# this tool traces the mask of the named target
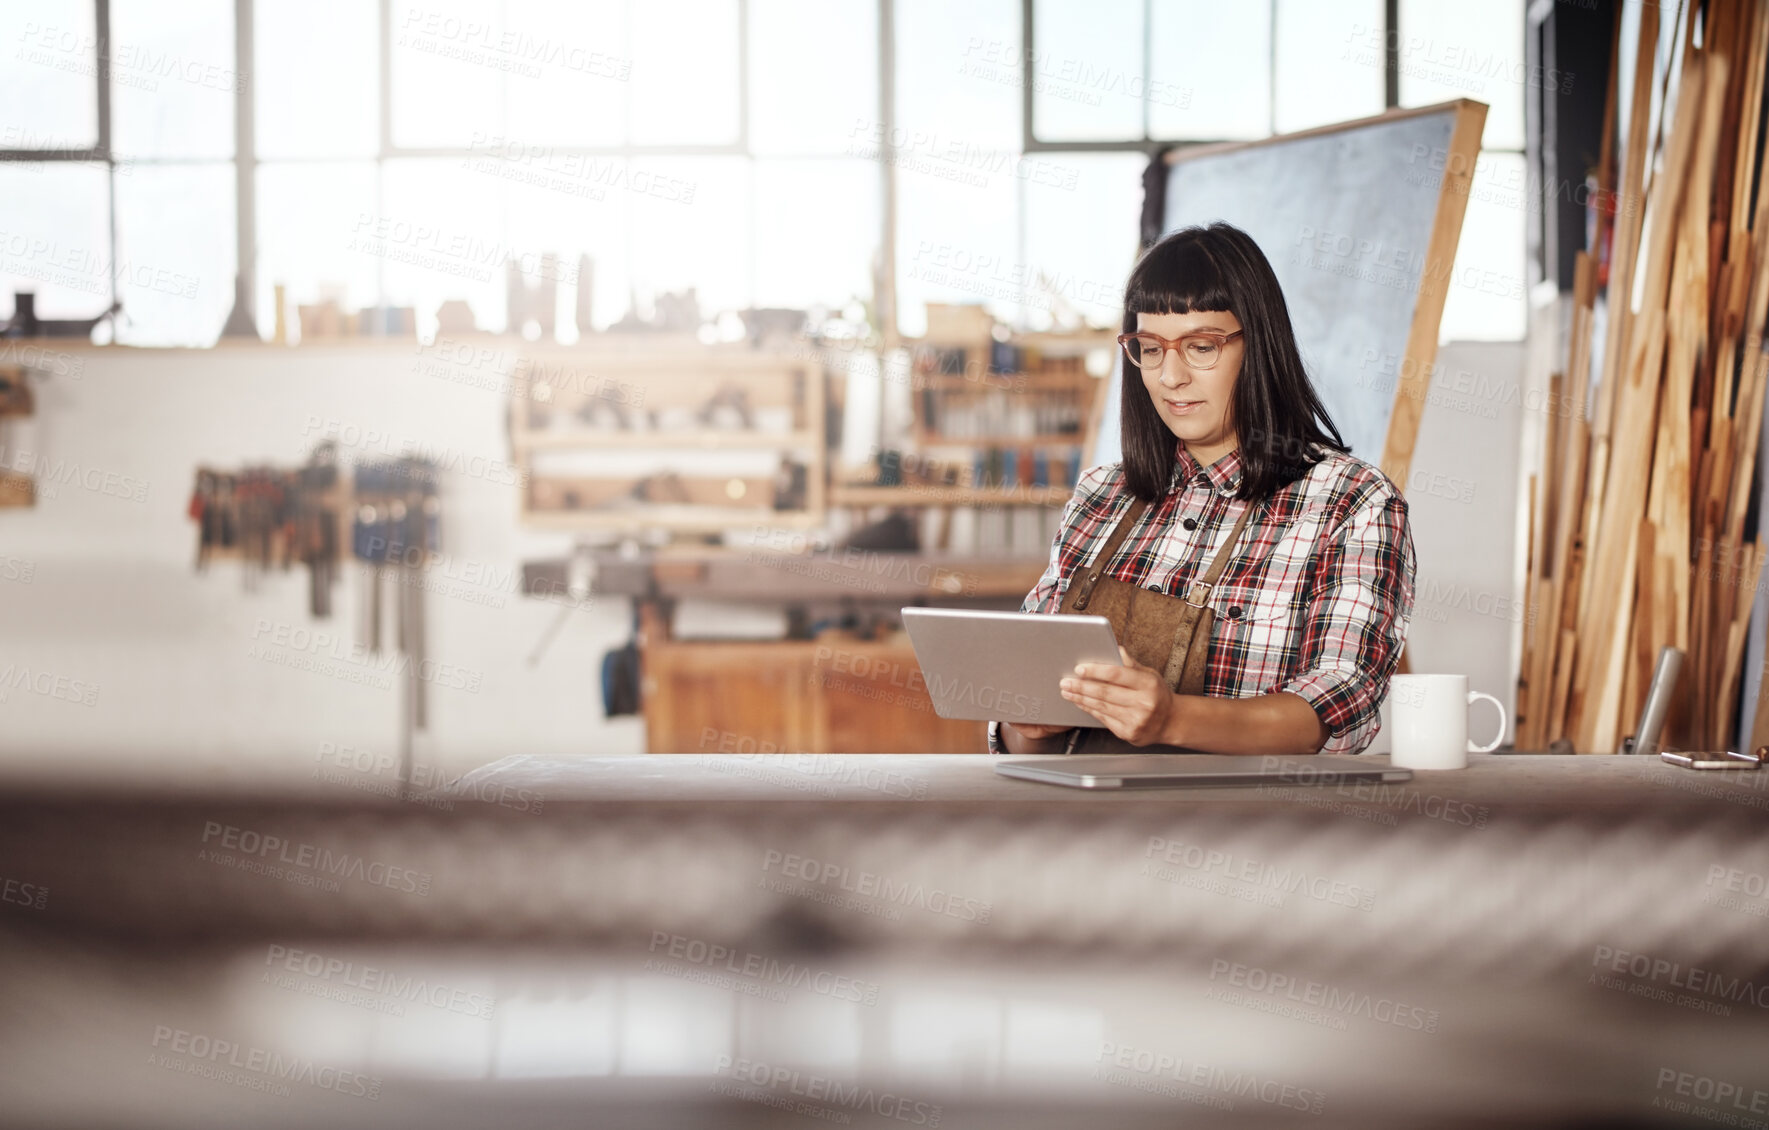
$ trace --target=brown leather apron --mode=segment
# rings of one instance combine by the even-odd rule
[[[1150,504],[1135,498],[1093,561],[1078,577],[1072,579],[1058,612],[1107,616],[1118,641],[1136,661],[1162,672],[1167,687],[1180,694],[1203,694],[1214,619],[1209,601],[1257,504],[1248,504],[1200,579],[1191,582],[1183,598],[1153,591],[1105,575],[1108,564]],[[1103,727],[1080,730],[1079,740],[1071,744],[1070,752],[1159,752],[1175,748],[1167,746],[1132,747]]]

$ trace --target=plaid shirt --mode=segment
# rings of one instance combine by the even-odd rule
[[[1204,693],[1238,699],[1286,690],[1307,700],[1330,732],[1321,753],[1356,753],[1366,748],[1379,730],[1379,708],[1406,637],[1413,605],[1415,561],[1405,498],[1380,470],[1350,455],[1328,450],[1311,471],[1261,504],[1231,498],[1241,479],[1241,455],[1232,451],[1205,469],[1178,443],[1178,462],[1167,494],[1155,501],[1124,541],[1105,575],[1177,597],[1202,574],[1246,505],[1259,505],[1210,599],[1215,618]],[[1085,569],[1131,502],[1120,462],[1088,468],[1067,505],[1048,567],[1022,605],[1022,612],[1057,612],[1071,578]]]

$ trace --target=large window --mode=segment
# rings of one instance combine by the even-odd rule
[[[1508,76],[1522,70],[1523,5],[1397,0],[1398,26],[1387,27],[1385,0],[711,0],[182,0],[41,0],[0,7],[0,96],[12,110],[1,140],[0,189],[10,205],[0,257],[0,312],[29,290],[42,317],[93,317],[120,301],[116,339],[139,344],[211,344],[233,304],[236,272],[250,278],[249,311],[263,337],[274,331],[279,286],[291,324],[300,305],[409,306],[427,336],[443,302],[463,300],[482,329],[504,329],[509,270],[554,285],[560,336],[651,314],[659,295],[692,289],[705,315],[753,306],[848,306],[894,287],[898,330],[920,333],[927,302],[979,302],[1026,328],[1110,323],[1131,260],[1147,154],[1177,142],[1247,139],[1464,95],[1492,105],[1459,263],[1521,280],[1524,273],[1523,92]],[[1517,338],[1524,330],[1521,297],[1454,292],[1444,318],[1446,337]]]
[[[0,8],[0,34],[8,59],[0,74],[0,100],[9,108],[0,146],[9,159],[0,169],[8,215],[0,255],[0,309],[13,313],[16,293],[31,293],[39,318],[93,319],[120,301],[123,313],[101,333],[132,342],[200,342],[212,340],[233,302],[234,108],[246,81],[235,66],[233,0],[189,0],[170,9],[147,0],[112,0],[102,8],[88,0],[59,0]]]
[[[511,262],[527,285],[552,285],[560,337],[651,314],[658,295],[691,290],[706,315],[757,305],[839,304],[870,293],[869,266],[880,228],[876,172],[846,155],[844,139],[856,118],[876,115],[876,4],[867,0],[601,0],[450,0],[415,4],[340,5],[339,18],[350,23],[349,113],[332,90],[329,117],[344,113],[352,128],[328,136],[321,117],[288,116],[282,86],[266,86],[260,187],[258,297],[261,332],[279,283],[293,305],[323,301],[410,307],[427,336],[442,302],[463,300],[481,329],[504,330]],[[261,34],[256,41],[260,69],[324,87],[305,65],[331,38],[299,0],[256,0],[262,28],[286,25],[289,35]],[[285,205],[317,196],[330,197],[291,227]]]
[[[1396,26],[1387,27],[1384,0],[1256,0],[1228,5],[1205,0],[1106,0],[1081,6],[1066,0],[1023,0],[1033,19],[1030,49],[997,52],[1012,84],[1031,83],[1025,149],[1063,160],[1065,151],[1147,153],[1174,143],[1254,139],[1380,113],[1389,106],[1413,107],[1467,97],[1490,106],[1453,277],[1484,279],[1481,288],[1457,287],[1448,296],[1440,330],[1443,339],[1516,340],[1526,331],[1525,228],[1530,200],[1524,177],[1524,6],[1520,3],[1469,4],[1458,0],[1399,0]],[[1083,217],[1113,194],[1095,183],[1077,190],[1075,217]],[[1030,230],[1040,206],[1026,202],[1028,246],[1053,236]],[[1127,273],[1131,258],[1118,254],[1116,275]],[[1114,246],[1101,230],[1092,246]],[[1119,211],[1127,229],[1136,213]],[[1389,92],[1389,66],[1398,80]]]

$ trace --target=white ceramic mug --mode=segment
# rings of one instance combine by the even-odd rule
[[[1393,729],[1391,762],[1394,766],[1422,770],[1450,770],[1466,768],[1468,752],[1483,753],[1496,749],[1502,739],[1509,719],[1503,704],[1493,696],[1468,690],[1468,676],[1449,674],[1393,675],[1389,688]],[[1468,738],[1468,708],[1478,699],[1490,701],[1499,711],[1500,726],[1493,742],[1478,748]]]

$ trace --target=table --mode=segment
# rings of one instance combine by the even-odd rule
[[[295,796],[0,793],[0,876],[49,893],[45,907],[0,906],[5,968],[32,972],[0,1036],[0,1059],[19,1065],[0,1103],[92,1121],[110,1110],[88,1084],[94,1070],[190,1114],[225,1091],[215,1082],[137,1064],[156,1030],[229,1033],[266,1048],[320,1048],[387,1083],[386,1104],[331,1103],[323,1117],[348,1125],[470,1124],[496,1095],[539,1125],[592,1102],[636,1124],[770,1124],[793,1102],[879,1126],[904,1120],[830,1100],[854,1087],[894,1088],[962,1126],[1245,1124],[1301,1116],[1298,1095],[1327,1096],[1312,1125],[1559,1125],[1573,1111],[1645,1123],[1697,1116],[1769,1085],[1769,773],[1699,774],[1645,758],[1491,756],[1396,787],[1170,790],[1105,795],[997,778],[985,755],[759,756],[511,758],[466,775],[445,791],[401,800],[354,791]],[[386,998],[322,970],[384,968],[499,1002],[495,1020],[413,1005],[400,1017],[341,994]],[[49,1106],[20,1105],[19,1080],[58,1081]],[[323,958],[312,976],[284,968],[290,950]],[[559,1060],[552,1090],[517,1084]],[[261,1107],[244,1106],[235,1125],[276,1124]],[[772,1064],[756,1084],[741,1065]]]

